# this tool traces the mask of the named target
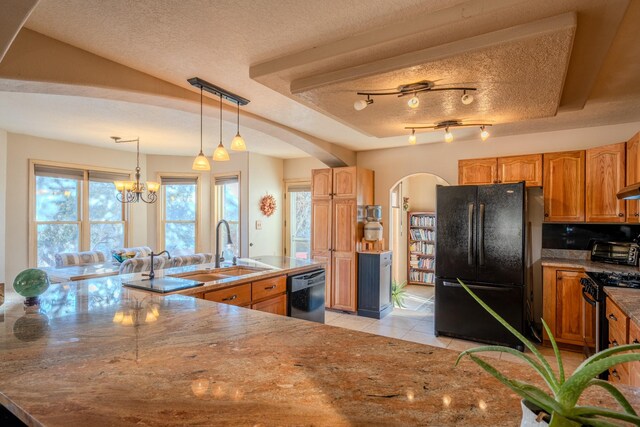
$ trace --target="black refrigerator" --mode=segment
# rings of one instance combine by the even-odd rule
[[[435,325],[435,334],[513,347],[522,350],[522,343],[489,314],[462,288],[457,279],[461,279],[468,286],[485,302],[522,334],[525,329],[525,273],[526,268],[525,247],[526,195],[524,183],[471,186],[437,186],[437,195]]]

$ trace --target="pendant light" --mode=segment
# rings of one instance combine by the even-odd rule
[[[229,155],[223,144],[222,139],[222,125],[223,127],[222,118],[222,94],[220,94],[220,139],[219,144],[215,150],[213,154],[213,161],[229,161],[230,159]]]
[[[246,145],[244,140],[240,134],[239,129],[239,109],[240,105],[238,101],[237,106],[237,133],[235,137],[233,139],[230,146],[231,150],[238,151],[246,151]]]
[[[192,170],[201,171],[207,171],[211,170],[209,161],[203,153],[203,90],[201,86],[200,89],[200,129],[201,133],[200,138],[200,151],[197,157],[193,160]]]

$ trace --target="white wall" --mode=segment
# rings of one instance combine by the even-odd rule
[[[312,157],[306,157],[308,158],[285,159],[283,163],[284,165],[284,180],[311,180],[311,170],[325,168],[329,167],[319,160]]]
[[[283,196],[283,174],[284,164],[283,160],[254,153],[249,153],[249,199],[248,203],[249,209],[249,256],[283,255],[283,217],[284,213]],[[264,216],[259,209],[259,201],[266,193],[275,196],[277,209],[274,214],[269,217]],[[261,230],[256,229],[256,221],[261,221]]]
[[[28,245],[29,215],[28,211],[29,199],[29,160],[47,160],[81,165],[133,170],[136,164],[136,153],[132,152],[102,148],[18,134],[8,133],[7,144],[7,181],[6,196],[10,203],[6,210],[6,240],[5,275],[7,282],[11,284],[16,274],[28,267],[29,253]],[[131,211],[131,220],[130,224],[132,231],[130,245],[135,246],[145,244],[147,240],[146,207],[142,205],[133,205]],[[141,165],[143,176],[146,169],[146,157],[141,155]]]
[[[7,171],[7,138],[8,136],[6,131],[0,129],[0,283],[5,283],[5,247],[6,241],[5,237],[6,207],[6,193]]]

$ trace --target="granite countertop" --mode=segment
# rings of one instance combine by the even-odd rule
[[[600,272],[604,271],[608,272],[631,273],[640,273],[639,267],[635,266],[617,265],[608,263],[596,262],[586,259],[565,258],[547,257],[541,257],[541,266],[572,268],[579,269],[584,269],[585,271]]]
[[[636,289],[613,287],[605,286],[604,291],[632,321],[639,325],[640,325],[640,289]]]
[[[100,277],[116,275],[119,273],[119,264],[111,262],[102,263],[83,265],[74,265],[63,267],[52,267],[40,268],[48,274],[52,282],[65,282],[84,279],[88,276],[95,277]]]
[[[519,398],[467,359],[454,368],[457,352],[207,301],[182,295],[162,296],[121,287],[117,276],[52,286],[41,297],[41,314],[25,314],[21,301],[11,301],[0,308],[0,402],[32,426],[249,425],[432,425],[517,426],[520,422]],[[535,376],[521,365],[491,359],[507,375],[529,382]],[[585,403],[615,407],[615,403],[599,389],[587,392]],[[640,407],[640,389],[625,389],[633,406]]]

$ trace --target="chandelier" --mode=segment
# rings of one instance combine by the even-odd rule
[[[139,162],[140,158],[139,145],[139,138],[128,140],[123,140],[119,137],[113,135],[112,138],[116,144],[124,143],[135,142],[137,147],[137,154],[135,174],[135,181],[114,181],[114,184],[118,193],[116,196],[117,200],[123,203],[136,203],[141,201],[150,204],[156,202],[157,198],[157,193],[160,187],[158,182],[147,181],[146,184],[140,181],[140,170]],[[148,194],[147,194],[146,198],[144,194],[146,190]]]

